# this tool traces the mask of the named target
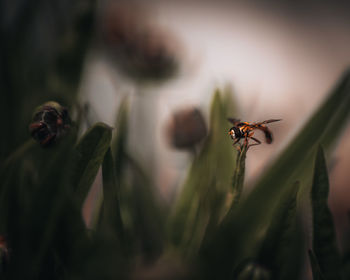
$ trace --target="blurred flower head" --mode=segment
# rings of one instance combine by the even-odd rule
[[[200,142],[206,137],[207,133],[207,126],[205,122],[204,118],[202,114],[198,109],[194,108],[186,108],[178,111],[174,113],[172,117],[168,122],[166,126],[166,131],[167,137],[171,145],[172,146],[178,149],[188,149],[192,148]]]
[[[128,76],[136,79],[145,80],[161,80],[172,77],[176,73],[178,66],[178,44],[169,32],[161,29],[157,25],[152,24],[143,7],[124,4],[112,4],[107,7],[102,20],[102,35],[109,54],[116,58],[117,66]]]

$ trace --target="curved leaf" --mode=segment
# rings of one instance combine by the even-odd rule
[[[204,143],[202,150],[194,159],[185,182],[181,193],[176,202],[168,231],[173,245],[178,246],[187,255],[192,255],[196,253],[205,235],[206,231],[211,232],[216,228],[220,219],[224,213],[226,196],[230,189],[230,185],[235,164],[235,150],[232,146],[231,140],[225,132],[229,129],[227,119],[229,112],[231,95],[229,91],[224,95],[217,89],[212,100],[210,116],[209,134]],[[196,213],[196,215],[188,215],[188,213]],[[199,202],[193,205],[193,201]],[[199,209],[192,209],[195,207]]]
[[[78,157],[76,161],[75,171],[73,175],[72,182],[74,192],[75,192],[78,205],[82,206],[83,203],[97,174],[98,170],[102,163],[105,155],[109,147],[111,139],[112,133],[112,129],[105,124],[101,123],[97,123],[87,131],[78,143],[76,149],[78,153]]]
[[[102,167],[103,185],[103,200],[101,218],[102,218],[99,224],[100,227],[109,229],[116,233],[120,241],[124,240],[124,236],[123,223],[121,217],[120,205],[119,198],[119,191],[116,178],[114,162],[111,151],[109,148],[106,153],[104,158]]]
[[[286,277],[280,277],[282,273],[286,274],[284,270],[287,266],[294,266],[288,273],[289,279],[297,279],[300,266],[298,266],[301,258],[299,254],[301,250],[294,255],[290,256],[293,249],[291,246],[295,247],[300,247],[298,243],[303,243],[298,239],[298,235],[296,231],[297,218],[296,214],[297,210],[297,195],[300,188],[300,182],[293,183],[293,188],[279,204],[272,219],[271,223],[268,228],[260,249],[259,248],[258,261],[266,267],[272,269],[275,279],[286,279]]]

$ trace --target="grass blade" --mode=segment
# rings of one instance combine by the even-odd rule
[[[49,149],[42,149],[37,145],[27,151],[20,160],[13,162],[15,168],[9,178],[11,188],[5,188],[1,198],[8,202],[4,209],[7,217],[6,231],[11,241],[11,250],[13,254],[9,271],[9,277],[15,279],[31,278],[35,279],[42,275],[52,275],[53,271],[43,264],[52,254],[52,248],[60,249],[65,255],[59,254],[67,265],[72,266],[73,255],[77,258],[77,244],[87,241],[84,237],[86,229],[81,217],[80,213],[73,203],[71,197],[70,181],[73,163],[75,135],[70,135]],[[57,245],[57,238],[67,241],[73,241],[67,246]],[[71,233],[75,232],[76,236],[71,235],[67,236],[66,232]]]
[[[233,178],[233,199],[232,206],[236,205],[239,201],[243,190],[244,179],[245,171],[245,162],[247,150],[247,146],[243,146],[242,150],[237,157],[236,169],[235,170]]]
[[[123,180],[123,174],[125,170],[127,149],[128,131],[129,106],[129,102],[127,98],[124,98],[119,108],[116,123],[116,133],[111,145],[112,154],[115,161],[115,170],[117,183],[121,189],[122,186],[121,183]]]
[[[73,189],[76,195],[77,202],[80,208],[81,207],[97,174],[98,170],[102,163],[105,155],[110,145],[111,138],[112,134],[112,129],[108,126],[102,123],[97,123],[87,131],[78,143],[76,148],[78,153],[78,157],[76,161],[76,165],[72,180]]]
[[[297,218],[297,198],[300,188],[300,182],[295,182],[292,189],[284,197],[277,208],[260,249],[258,257],[260,263],[271,270],[274,279],[289,279],[293,280],[299,278],[301,271],[301,267],[303,260],[304,247],[303,244],[303,234],[300,226],[300,222]]]
[[[134,234],[134,242],[138,243],[139,248],[138,248],[143,256],[150,261],[153,260],[159,256],[163,249],[164,241],[164,227],[166,211],[165,207],[161,203],[158,196],[156,195],[154,186],[151,180],[144,171],[139,163],[128,155],[129,171],[131,175],[131,192],[130,190],[131,197],[128,197],[128,201],[129,212],[132,218],[132,234]]]
[[[229,218],[232,214],[233,216],[234,211],[237,207],[242,194],[244,182],[245,170],[245,164],[246,156],[248,148],[247,146],[243,146],[241,151],[239,151],[236,159],[236,163],[234,172],[232,180],[232,201],[231,201],[229,210],[224,219],[224,223],[225,222],[231,218]]]
[[[313,280],[326,280],[322,273],[318,263],[317,259],[312,250],[308,250],[309,258],[311,266],[313,278]]]
[[[313,250],[318,261],[321,270],[326,280],[340,280],[340,270],[341,266],[340,261],[340,257],[336,243],[336,235],[331,212],[327,204],[329,189],[328,175],[325,158],[324,159],[323,149],[319,147],[316,158],[311,196],[313,219]]]
[[[280,244],[285,233],[291,225],[295,219],[296,215],[297,199],[297,194],[300,187],[300,183],[296,182],[293,187],[292,191],[287,195],[285,199],[281,201],[280,205],[276,208],[275,214],[268,228],[266,235],[262,244],[260,250],[259,258],[263,260],[268,262],[267,265],[272,267],[271,263],[276,261],[275,257],[277,257],[276,255],[277,249],[281,247]]]
[[[124,237],[123,223],[121,217],[119,197],[119,191],[116,178],[114,162],[111,151],[109,148],[106,153],[104,158],[102,167],[103,181],[103,195],[102,216],[99,225],[103,229],[110,230],[114,232],[117,236],[120,242],[123,243]]]
[[[231,178],[235,163],[235,150],[232,146],[231,140],[225,132],[228,128],[227,116],[229,115],[229,101],[230,99],[229,92],[223,95],[218,89],[214,95],[211,107],[210,117],[209,134],[199,155],[195,157],[189,172],[181,193],[176,202],[168,231],[170,234],[170,239],[173,245],[178,246],[183,253],[188,256],[195,255],[198,250],[206,231],[211,232],[217,227],[219,220],[227,209],[224,208],[227,193],[229,192]],[[197,205],[198,209],[193,209],[194,206],[193,201],[198,201]],[[188,213],[198,213],[195,215],[188,215]]]
[[[304,183],[301,189],[302,192],[311,177],[311,173],[308,168],[312,163],[314,157],[316,144],[321,140],[330,145],[335,139],[333,135],[338,133],[342,127],[340,124],[345,124],[349,114],[350,100],[350,71],[346,71],[340,81],[325,101],[314,114],[290,144],[264,174],[248,197],[240,202],[235,214],[230,217],[229,221],[220,230],[214,239],[219,240],[206,245],[202,256],[215,266],[215,270],[221,272],[223,277],[229,275],[233,263],[238,263],[252,255],[256,254],[258,238],[261,228],[267,225],[274,215],[274,210],[285,193],[289,192],[292,186],[291,182],[299,180]],[[330,132],[335,121],[339,122],[334,131]]]

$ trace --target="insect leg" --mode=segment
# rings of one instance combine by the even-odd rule
[[[245,146],[248,146],[248,136],[250,136],[246,134],[245,136],[244,143]]]
[[[251,136],[249,137],[256,142],[258,143],[256,144],[261,144],[261,141]]]
[[[235,142],[234,140],[233,146],[238,143],[241,138],[236,138]]]
[[[249,147],[257,145],[260,145],[261,143],[261,141],[255,138],[250,136],[250,139],[254,140],[256,143],[252,144],[249,145]]]

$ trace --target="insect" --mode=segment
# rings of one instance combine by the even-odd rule
[[[228,121],[232,123],[233,125],[234,126],[229,129],[229,134],[234,141],[233,145],[237,144],[241,139],[244,139],[244,145],[247,145],[248,147],[261,144],[261,143],[262,142],[254,137],[253,138],[254,130],[257,129],[263,132],[265,136],[265,139],[268,144],[271,144],[273,140],[271,131],[270,131],[266,125],[266,124],[274,122],[281,121],[281,119],[271,119],[260,122],[251,123],[247,122],[242,122],[238,119],[228,118]],[[250,139],[256,142],[253,144],[248,145],[248,140]]]
[[[71,122],[66,109],[56,102],[51,101],[44,104],[36,109],[34,113],[32,122],[29,126],[29,130],[33,138],[39,142],[42,147],[46,147],[49,146],[68,131],[70,127]]]

